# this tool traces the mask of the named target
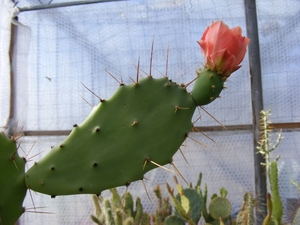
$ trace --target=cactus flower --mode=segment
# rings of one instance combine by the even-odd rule
[[[246,37],[242,36],[242,29],[238,26],[230,29],[226,24],[221,21],[217,21],[212,23],[205,31],[201,39],[202,40],[197,41],[201,48],[205,58],[205,66],[206,68],[216,72],[226,79],[232,73],[241,67],[240,64],[243,59],[245,55],[247,46],[250,41],[250,39]]]

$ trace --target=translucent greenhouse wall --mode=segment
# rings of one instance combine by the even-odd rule
[[[213,21],[222,20],[230,26],[241,26],[246,35],[245,9],[243,1],[183,0],[120,1],[43,9],[56,4],[67,3],[71,1],[46,1],[27,0],[18,2],[19,11],[17,26],[11,30],[10,22],[11,14],[18,11],[10,1],[2,1],[0,9],[1,18],[0,43],[0,87],[0,127],[6,126],[8,121],[11,130],[17,125],[23,127],[24,135],[21,140],[21,154],[32,159],[28,166],[41,158],[50,150],[50,146],[59,144],[71,130],[73,124],[80,124],[92,109],[90,105],[97,105],[99,100],[80,83],[83,83],[102,98],[108,99],[119,85],[105,70],[127,83],[131,83],[130,77],[135,77],[136,71],[134,67],[140,57],[140,65],[145,74],[149,72],[151,43],[154,39],[153,68],[153,77],[160,77],[166,74],[166,53],[169,45],[168,66],[167,76],[179,83],[187,83],[194,79],[196,68],[203,66],[203,57],[196,41],[200,39],[205,28]],[[225,84],[227,88],[222,94],[222,98],[204,108],[224,125],[232,128],[228,130],[221,129],[218,123],[203,110],[199,110],[194,120],[201,116],[194,126],[202,127],[214,142],[198,132],[191,133],[191,137],[209,147],[205,148],[191,139],[186,141],[182,150],[189,164],[187,164],[180,153],[175,154],[174,162],[188,182],[196,182],[199,172],[203,172],[203,182],[208,184],[209,196],[218,191],[223,186],[229,191],[228,197],[233,203],[233,212],[237,211],[242,204],[243,194],[249,191],[255,193],[254,155],[255,147],[253,142],[252,117],[251,80],[248,60],[245,56],[241,69],[234,73]],[[272,157],[279,155],[280,191],[286,207],[289,199],[299,198],[296,188],[291,184],[290,179],[300,182],[300,99],[299,77],[300,67],[300,3],[295,0],[276,1],[268,0],[256,0],[264,109],[272,109],[271,120],[283,129],[284,138]],[[91,196],[82,195],[51,198],[45,195],[33,192],[27,195],[24,205],[28,211],[20,219],[20,224],[93,224],[89,217],[94,211]],[[174,185],[173,174],[158,168],[146,174],[145,185],[152,199],[154,199],[153,189],[160,184],[165,197],[168,196],[165,186],[166,182]],[[157,203],[149,201],[142,182],[135,182],[127,188],[133,195],[142,197],[145,211],[153,212]],[[37,6],[37,10],[23,10],[33,6]],[[7,44],[12,36],[12,49]],[[119,191],[123,193],[127,190],[123,186]],[[45,213],[34,213],[34,208]],[[10,69],[9,50],[12,62]]]

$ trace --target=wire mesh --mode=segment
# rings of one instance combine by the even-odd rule
[[[203,58],[197,43],[207,25],[214,21],[221,19],[231,26],[241,26],[245,32],[244,9],[242,1],[230,1],[196,1],[190,0],[144,1],[125,1],[24,12],[19,14],[19,20],[24,26],[17,26],[14,44],[13,84],[14,96],[14,120],[26,130],[70,130],[73,124],[80,124],[89,113],[94,105],[99,104],[99,99],[86,89],[81,82],[102,98],[109,98],[120,85],[105,70],[109,71],[118,79],[126,83],[132,82],[128,76],[134,77],[136,73],[135,66],[139,58],[144,77],[149,72],[151,43],[154,39],[153,74],[157,78],[167,73],[170,78],[179,83],[187,83],[195,77],[195,70],[203,65]],[[299,122],[299,89],[297,85],[299,69],[299,3],[293,0],[275,2],[271,1],[257,1],[265,109],[272,108],[272,122]],[[174,157],[174,163],[189,182],[196,182],[199,172],[203,172],[203,182],[208,184],[209,194],[217,193],[223,185],[229,192],[229,198],[233,203],[234,214],[241,205],[243,194],[247,191],[254,192],[253,143],[251,131],[223,131],[207,133],[216,142],[214,143],[199,133],[192,133],[190,137],[210,147],[206,150],[190,138],[182,149],[189,164],[188,166],[179,151]],[[34,200],[34,205],[28,192],[24,205],[28,211],[20,218],[20,224],[92,224],[89,215],[93,213],[92,196],[69,196],[52,199],[48,196],[31,192]],[[228,88],[222,94],[222,98],[204,108],[225,125],[243,125],[252,123],[250,84],[247,56],[242,63],[243,67],[232,75],[226,84]],[[280,192],[287,206],[287,199],[294,199],[297,193],[288,180],[293,179],[299,183],[299,158],[299,132],[284,132],[284,139],[275,153],[282,155],[279,161],[280,175]],[[52,146],[60,143],[65,137],[60,135],[51,137],[22,137],[22,147],[24,156],[30,158],[43,150],[46,150],[31,160],[38,161]],[[154,200],[153,188],[157,185],[161,185],[164,196],[168,196],[165,187],[166,182],[174,185],[172,173],[158,168],[146,174],[145,186]],[[142,182],[134,182],[128,189],[136,197],[141,196],[145,211],[153,212],[157,202],[149,202]],[[216,121],[202,110],[195,115],[194,120],[199,119],[195,126],[210,126],[217,125]],[[7,89],[1,89],[1,124],[8,117]],[[40,4],[48,5],[48,1],[28,0],[17,3],[19,7],[34,6]],[[166,54],[169,45],[168,69],[166,73]],[[32,213],[34,206],[39,211],[52,213]],[[119,189],[121,194],[127,191],[124,187]],[[8,83],[7,76],[3,76],[3,82]],[[68,1],[49,1],[52,4]]]

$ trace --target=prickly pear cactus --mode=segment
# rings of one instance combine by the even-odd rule
[[[221,218],[224,219],[228,218],[230,216],[232,207],[230,201],[224,197],[217,197],[213,199],[212,199],[209,205],[209,212],[212,218],[217,219]]]
[[[133,84],[127,85],[121,85],[114,95],[109,100],[104,100],[96,107],[82,124],[74,126],[73,130],[66,140],[54,148],[39,162],[30,168],[25,177],[26,185],[32,190],[55,196],[88,193],[98,194],[105,189],[129,184],[134,181],[141,180],[146,172],[160,165],[164,165],[172,162],[172,157],[186,138],[192,127],[191,120],[196,107],[195,101],[183,86],[178,85],[167,78],[154,79],[150,76]]]
[[[201,70],[197,71],[197,78],[194,84],[192,95],[198,105],[206,105],[218,98],[221,92],[224,88],[224,78],[215,72],[209,70],[203,69],[205,70]]]
[[[15,141],[8,138],[4,133],[0,132],[0,196],[0,225],[13,225],[22,214],[24,212],[24,208],[22,206],[23,200],[25,196],[27,189],[25,185],[24,176],[25,170],[24,172],[25,161],[19,157],[17,150],[17,146]]]
[[[36,164],[26,173],[25,180],[27,187],[32,190],[54,196],[89,193],[97,194],[106,189],[129,184],[134,181],[142,180],[145,173],[152,169],[172,162],[172,158],[187,136],[192,127],[191,119],[197,106],[209,104],[217,98],[224,87],[224,82],[230,75],[240,67],[240,63],[243,59],[250,39],[241,36],[241,28],[237,27],[238,32],[233,32],[221,21],[211,23],[205,31],[199,43],[205,58],[205,69],[197,71],[197,75],[192,92],[188,94],[186,87],[193,81],[186,85],[179,85],[166,78],[154,79],[151,75],[139,81],[139,67],[137,73],[137,78],[133,84],[127,85],[122,84],[113,96],[109,100],[104,100],[96,107],[82,124],[76,125],[70,135],[58,146],[53,148],[49,154]],[[227,53],[220,55],[221,50]],[[153,51],[153,44],[152,46],[151,59]]]

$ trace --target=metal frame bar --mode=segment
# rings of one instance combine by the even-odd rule
[[[249,131],[253,130],[253,125],[249,124],[245,125],[232,125],[226,126],[226,130],[224,127],[220,126],[204,126],[206,127],[196,126],[195,129],[191,132],[210,132],[231,131]],[[23,131],[23,135],[26,136],[63,136],[71,134],[71,130],[29,130],[27,131]],[[288,131],[300,131],[300,123],[270,123],[269,125],[269,129],[276,130],[282,130],[283,132]]]
[[[87,1],[74,1],[62,3],[52,4],[42,5],[32,6],[20,8],[18,8],[20,13],[21,12],[31,11],[40,10],[49,9],[66,7],[75,6],[92,4],[110,2],[123,1],[127,1],[125,0],[89,0]]]
[[[259,46],[259,42],[258,27],[256,5],[256,0],[244,0],[245,14],[247,31],[247,35],[251,40],[248,48],[249,64],[250,78],[252,105],[252,119],[253,145],[254,149],[253,150],[254,160],[255,192],[256,196],[261,196],[258,200],[259,205],[256,209],[256,216],[255,220],[256,224],[261,224],[261,221],[263,221],[263,217],[267,214],[266,201],[266,196],[267,192],[266,187],[266,174],[265,167],[262,166],[261,163],[266,162],[261,154],[257,154],[256,146],[260,138],[260,128],[259,124],[260,118],[260,111],[263,110],[263,95],[261,73],[260,51]]]

